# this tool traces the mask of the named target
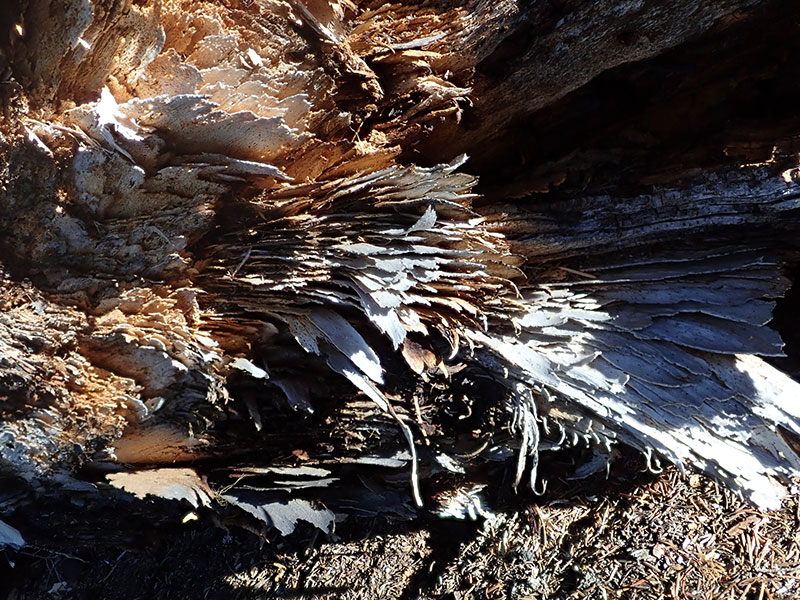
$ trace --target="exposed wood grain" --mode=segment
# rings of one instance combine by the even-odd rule
[[[564,158],[539,187],[523,168],[509,168],[511,193],[484,198],[460,150],[500,157],[515,121],[561,102],[615,66],[651,59],[712,30],[722,36],[734,20],[757,28],[761,2],[583,2],[408,2],[132,0],[111,1],[29,0],[2,39],[8,98],[2,123],[0,220],[0,467],[19,492],[1,514],[24,510],[39,495],[79,494],[89,505],[128,496],[178,498],[288,533],[302,520],[327,531],[334,514],[412,516],[411,498],[436,504],[435,484],[492,470],[503,456],[516,481],[537,490],[538,449],[589,445],[601,467],[617,440],[641,449],[655,468],[659,457],[712,474],[762,507],[777,507],[785,483],[800,472],[792,438],[800,433],[800,416],[792,406],[800,386],[759,358],[781,354],[780,336],[767,326],[775,302],[789,287],[781,272],[797,243],[800,197],[796,156],[781,146],[755,167],[734,159],[696,164],[691,153],[668,178],[654,179],[649,164],[631,186],[557,189],[573,164]],[[469,485],[439,512],[465,515],[481,503]],[[584,171],[599,163],[575,150],[575,169]]]

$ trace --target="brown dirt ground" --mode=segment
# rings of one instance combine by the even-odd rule
[[[610,479],[575,483],[551,481],[552,492],[534,503],[515,502],[480,524],[428,519],[400,524],[371,521],[354,522],[334,539],[265,540],[241,530],[226,531],[201,520],[172,531],[159,531],[147,548],[113,548],[57,554],[34,548],[8,558],[15,564],[0,568],[0,597],[10,600],[48,599],[161,600],[184,599],[245,599],[290,598],[500,600],[579,599],[584,600],[680,598],[755,600],[800,598],[800,493],[796,487],[783,511],[767,514],[754,510],[715,483],[697,475],[682,478],[673,468],[658,476],[640,472],[635,456],[616,462]]]

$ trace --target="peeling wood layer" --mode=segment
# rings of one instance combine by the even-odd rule
[[[484,198],[460,148],[492,142],[512,120],[554,103],[607,69],[659,54],[733,18],[756,2],[688,3],[668,12],[656,3],[613,2],[598,12],[583,2],[543,15],[516,2],[396,3],[303,0],[94,2],[30,0],[3,51],[11,75],[3,125],[0,245],[0,463],[9,476],[45,487],[111,497],[115,492],[182,500],[194,507],[236,508],[287,535],[300,520],[330,532],[334,513],[409,515],[431,499],[425,482],[507,463],[517,484],[537,490],[539,451],[591,446],[604,467],[617,441],[640,448],[655,469],[660,458],[714,475],[762,507],[778,508],[785,483],[800,472],[791,436],[800,435],[800,414],[792,407],[800,386],[759,358],[781,355],[782,341],[768,325],[775,302],[789,286],[781,271],[796,241],[800,200],[796,155],[758,165],[729,164],[630,195],[596,190],[548,204],[523,199],[536,187],[522,172],[516,192]],[[440,164],[420,166],[406,160],[426,138],[430,148],[457,137]],[[507,66],[486,71],[533,30],[534,42],[507,57]]]

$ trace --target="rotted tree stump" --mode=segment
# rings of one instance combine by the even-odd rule
[[[797,265],[800,187],[796,8],[781,1],[663,2],[381,2],[338,0],[113,1],[27,0],[4,5],[2,25],[3,93],[0,247],[0,547],[60,547],[51,530],[72,531],[71,546],[130,543],[130,532],[187,515],[289,536],[299,524],[329,533],[347,515],[407,519],[426,511],[460,517],[482,513],[498,488],[538,491],[544,457],[571,447],[581,457],[573,477],[607,469],[619,444],[639,449],[652,470],[665,461],[709,474],[761,508],[779,509],[787,487],[800,471],[800,385],[773,365],[790,370],[781,336],[797,340],[794,322],[773,324],[773,309],[790,288]]]

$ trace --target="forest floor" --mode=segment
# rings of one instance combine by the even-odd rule
[[[7,558],[8,564],[0,567],[0,597],[6,600],[65,599],[145,600],[294,598],[499,600],[692,598],[758,600],[800,598],[800,493],[796,487],[782,512],[760,513],[715,483],[699,475],[682,476],[673,468],[657,476],[644,471],[638,457],[627,455],[615,462],[608,480],[603,476],[578,483],[550,479],[551,491],[535,501],[508,503],[484,521],[473,523],[430,518],[408,523],[353,521],[328,539],[310,536],[287,540],[261,538],[241,530],[224,530],[202,520],[154,533],[151,544],[125,550],[115,546],[57,554],[34,548]]]

